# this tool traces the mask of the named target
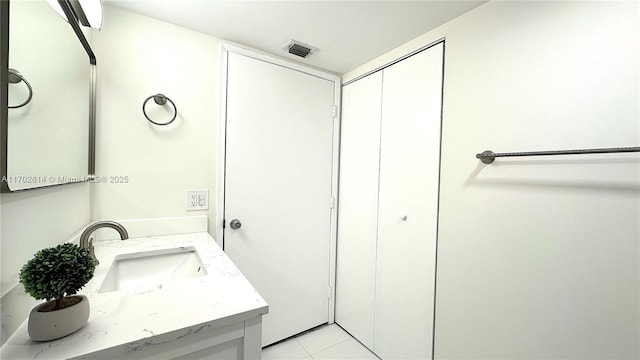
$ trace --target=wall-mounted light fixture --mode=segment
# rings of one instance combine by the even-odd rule
[[[98,29],[102,27],[103,14],[102,5],[102,0],[71,0],[70,2],[79,20],[82,25]]]
[[[103,16],[102,5],[102,0],[67,0],[66,2],[71,5],[71,8],[74,14],[81,25],[98,29],[102,28],[102,20]],[[61,3],[66,0],[47,0],[50,5],[54,8],[56,12],[68,22],[67,16],[66,16]]]

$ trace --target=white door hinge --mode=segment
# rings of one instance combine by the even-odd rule
[[[334,209],[335,207],[335,197],[331,196],[330,199],[330,209]]]
[[[333,295],[333,291],[331,287],[329,285],[328,290],[328,299],[331,300]]]
[[[332,117],[335,118],[337,117],[337,105],[333,105],[332,110]]]

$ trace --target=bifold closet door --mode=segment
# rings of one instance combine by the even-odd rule
[[[375,281],[379,165],[382,77],[382,73],[378,72],[343,87],[342,100],[339,210],[337,256],[336,303],[336,322],[369,348],[373,350]]]
[[[434,303],[435,261],[439,181],[440,142],[443,57],[444,45],[440,43],[383,70],[382,117],[381,135],[378,231],[375,303],[374,352],[383,359],[427,359],[432,357],[432,338]]]

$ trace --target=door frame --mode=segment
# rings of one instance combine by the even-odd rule
[[[230,52],[294,70],[327,80],[334,83],[334,106],[332,154],[331,189],[331,204],[327,204],[331,213],[330,218],[329,265],[328,314],[328,323],[333,323],[335,318],[335,291],[336,269],[337,227],[338,181],[340,132],[341,96],[342,85],[340,76],[326,72],[247,48],[222,42],[221,47],[220,105],[218,133],[217,179],[215,232],[218,245],[224,249],[224,234],[223,221],[225,213],[226,144],[228,57]]]

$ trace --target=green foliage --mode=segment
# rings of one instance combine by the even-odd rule
[[[53,247],[43,249],[37,252],[32,259],[22,266],[20,273],[20,281],[23,285],[26,292],[38,300],[45,299],[49,301],[53,299],[59,300],[66,296],[74,294],[85,285],[92,278],[97,263],[90,255],[89,251],[71,243],[66,243]]]

